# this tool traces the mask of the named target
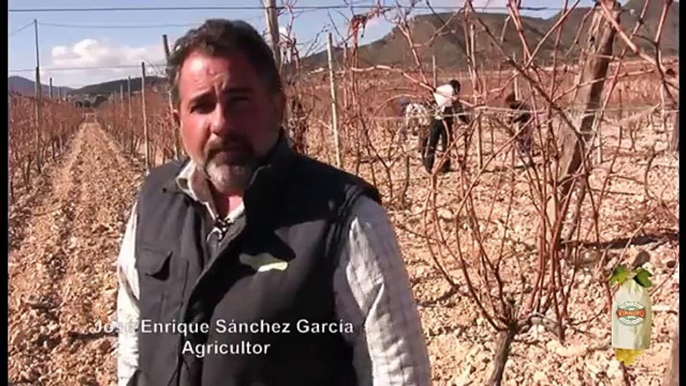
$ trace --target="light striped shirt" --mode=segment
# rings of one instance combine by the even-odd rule
[[[371,385],[376,386],[385,385],[422,386],[431,384],[430,366],[427,349],[416,304],[412,294],[408,276],[392,226],[384,209],[374,201],[365,197],[357,201],[352,210],[348,234],[333,282],[337,317],[352,323],[356,333],[346,337],[353,348],[353,363],[361,386]],[[134,250],[136,229],[135,204],[123,240],[117,264],[119,285],[117,312],[118,321],[139,322],[139,287]],[[120,330],[118,356],[118,386],[125,386],[138,367],[138,336],[133,330]],[[216,213],[206,181],[190,162],[180,173],[176,180],[180,188],[192,198],[204,204],[215,218]],[[244,210],[240,207],[228,215],[233,218],[240,216]]]
[[[450,84],[447,84],[437,87],[434,93],[434,98],[437,105],[440,113],[443,113],[448,107],[452,107],[456,96],[453,88]]]

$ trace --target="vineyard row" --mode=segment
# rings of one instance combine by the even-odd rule
[[[64,152],[83,120],[83,110],[75,107],[69,102],[62,100],[41,99],[9,94],[9,177],[8,181],[9,185],[10,200],[14,200],[16,191],[21,188],[29,190],[31,186],[33,177],[42,173],[47,161],[56,159]]]

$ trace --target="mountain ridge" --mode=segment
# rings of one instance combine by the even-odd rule
[[[466,46],[464,15],[452,13],[437,13],[415,15],[408,24],[415,45],[420,45],[419,56],[421,64],[425,69],[431,66],[432,56],[435,56],[437,66],[442,69],[463,71],[467,69]],[[581,49],[585,44],[592,17],[584,17],[592,9],[588,7],[580,7],[571,11],[561,29],[560,36],[560,47],[555,51],[555,32],[542,44],[537,56],[540,65],[546,65],[556,52],[558,63],[577,63]],[[407,69],[417,68],[417,63],[404,35],[397,26],[382,38],[358,47],[359,66],[387,65]],[[496,39],[502,39],[502,47],[506,54],[522,58],[522,44],[520,35],[511,21],[503,28],[509,15],[502,13],[476,13],[482,22]],[[563,13],[559,13],[548,18],[522,16],[522,34],[531,51],[537,46],[543,37],[555,24]],[[654,38],[662,12],[662,5],[652,1],[647,8],[643,22],[633,42],[651,56],[655,49],[645,37]],[[490,37],[477,27],[476,40],[477,66],[486,69],[496,69],[504,58]],[[679,38],[678,33],[679,3],[674,1],[665,21],[661,44],[664,56],[679,55]],[[120,79],[68,90],[70,95],[109,95],[127,89],[127,79]],[[631,0],[622,7],[621,25],[628,34],[632,31],[645,4],[645,0]],[[301,70],[309,71],[327,67],[327,52],[325,50],[300,59]],[[162,85],[166,83],[166,78],[148,77],[145,81],[153,85]],[[339,64],[343,62],[343,48],[334,48],[334,61]],[[140,92],[141,78],[131,78],[132,92]],[[615,54],[619,53],[626,46],[618,35],[615,40]],[[627,57],[632,57],[633,53],[629,52]]]

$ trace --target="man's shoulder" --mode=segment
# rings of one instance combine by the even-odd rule
[[[306,155],[295,155],[295,162],[293,163],[297,171],[308,173],[342,177],[345,178],[362,179],[346,171]]]
[[[450,95],[452,95],[453,91],[453,87],[449,84],[445,84],[436,88],[436,91],[447,96]]]
[[[170,185],[170,183],[174,182],[176,177],[188,161],[187,157],[182,159],[173,160],[158,166],[151,168],[143,183],[141,191],[147,191],[152,189],[161,188]]]
[[[336,191],[349,190],[360,190],[367,196],[378,202],[380,201],[380,197],[376,188],[363,178],[331,165],[307,156],[298,155],[295,164],[294,176],[310,187],[318,187],[327,190],[332,189]]]
[[[151,168],[147,178],[149,178],[152,176],[165,176],[170,175],[174,176],[186,165],[189,160],[188,158],[182,158],[169,161],[163,164]]]

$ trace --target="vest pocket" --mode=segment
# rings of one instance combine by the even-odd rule
[[[172,251],[158,251],[145,248],[141,248],[139,254],[140,255],[137,262],[142,272],[149,276],[153,277],[160,280],[167,280],[169,273],[169,261],[172,255]]]
[[[149,319],[152,321],[162,321],[162,312],[165,307],[166,293],[172,284],[170,278],[170,270],[172,251],[157,250],[141,247],[137,257],[137,265],[141,275],[139,275],[141,310],[141,317]]]
[[[168,322],[175,318],[182,304],[183,291],[187,280],[187,261],[170,250],[154,249],[143,246],[138,249],[137,266],[140,273],[139,277],[140,285],[141,317],[147,316],[151,321]]]
[[[182,304],[183,292],[187,278],[187,261],[173,251],[142,245],[138,245],[136,267],[139,272],[140,298],[140,314],[141,322],[147,323],[147,328],[142,325],[143,329],[139,335],[139,363],[142,371],[147,379],[158,379],[165,385],[175,370],[174,364],[177,353],[178,335],[168,329],[171,324],[177,317]]]

